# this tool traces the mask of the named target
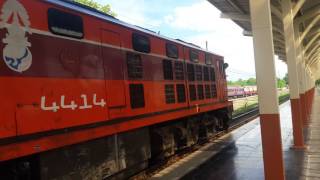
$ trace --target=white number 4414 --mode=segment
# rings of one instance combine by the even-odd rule
[[[80,109],[90,109],[94,107],[92,106],[98,106],[103,107],[107,104],[106,103],[104,99],[99,99],[101,100],[97,101],[97,95],[95,94],[93,94],[92,103],[88,103],[87,95],[83,94],[80,96],[82,100],[82,104],[76,104],[74,100],[72,100],[68,103],[65,102],[65,97],[63,94],[60,98],[60,104],[59,104],[56,102],[52,102],[51,105],[47,105],[46,101],[46,97],[44,96],[41,97],[41,109],[45,111],[51,111],[56,112],[60,109],[69,109],[73,110]]]

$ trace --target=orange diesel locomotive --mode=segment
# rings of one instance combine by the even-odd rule
[[[89,179],[96,178],[101,179],[109,177],[122,178],[129,176],[148,166],[150,160],[164,158],[179,150],[192,145],[216,132],[227,128],[232,106],[227,100],[225,67],[223,57],[206,51],[192,44],[167,38],[145,29],[125,23],[88,7],[68,1],[60,0],[0,0],[1,16],[0,32],[2,60],[0,60],[0,178],[31,179]]]

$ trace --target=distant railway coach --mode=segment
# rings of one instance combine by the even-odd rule
[[[170,39],[148,30],[128,24],[112,17],[85,6],[65,0],[0,0],[1,15],[0,44],[1,53],[0,68],[0,143],[0,179],[103,179],[109,177],[123,179],[147,167],[150,160],[164,158],[217,132],[228,128],[228,122],[231,116],[232,104],[227,100],[225,67],[223,57],[204,50],[195,45],[179,40]]]
[[[232,98],[236,98],[245,96],[245,89],[243,87],[237,86],[232,87],[234,86],[228,86],[228,97]]]
[[[255,95],[257,94],[257,90],[256,86],[246,86],[242,87],[238,86],[228,86],[228,97],[231,98],[235,98],[249,96]]]
[[[258,94],[257,93],[257,87],[255,86],[245,86],[244,88],[244,92],[246,96],[250,96]]]

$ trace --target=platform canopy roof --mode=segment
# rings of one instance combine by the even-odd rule
[[[320,58],[320,0],[292,0],[293,8],[292,6],[292,11],[295,17],[294,20],[294,25],[299,28],[301,40],[301,42],[304,48],[306,64],[311,68],[318,67],[318,62]],[[222,12],[221,17],[231,19],[243,29],[243,34],[247,36],[252,36],[251,28],[250,9],[249,4],[249,0],[207,0],[216,7]],[[284,34],[283,17],[281,5],[281,0],[271,0],[271,7],[273,30],[273,37],[275,54],[278,55],[279,59],[286,61],[286,56]]]

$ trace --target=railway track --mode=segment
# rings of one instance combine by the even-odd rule
[[[232,118],[232,121],[228,130],[218,132],[214,135],[206,140],[190,147],[184,149],[180,151],[176,154],[168,158],[154,164],[154,161],[152,164],[149,168],[142,172],[138,174],[131,177],[130,180],[141,180],[148,179],[162,170],[167,167],[184,158],[195,151],[200,149],[202,147],[208,143],[213,141],[226,134],[251,121],[257,117],[258,117],[259,113],[259,112],[258,108],[254,108],[254,109]]]
[[[256,107],[246,112],[236,116],[232,118],[232,120],[228,129],[228,130],[218,132],[214,135],[203,142],[201,142],[195,145],[185,149],[170,157],[162,161],[152,165],[147,169],[145,171],[141,172],[138,174],[131,177],[130,180],[144,180],[149,178],[156,174],[167,167],[186,157],[197,150],[198,150],[205,145],[210,142],[212,142],[222,136],[227,134],[236,129],[249,122],[253,120],[259,116],[259,111],[258,107]],[[286,98],[280,101],[280,105],[290,99]]]

